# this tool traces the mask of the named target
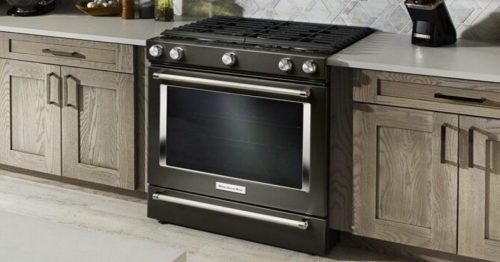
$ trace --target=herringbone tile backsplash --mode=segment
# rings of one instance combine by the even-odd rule
[[[174,0],[176,13],[180,15],[195,16],[228,15],[283,20],[304,21],[333,24],[363,26],[372,27],[383,31],[406,34],[411,32],[412,23],[402,0]],[[483,40],[500,40],[500,0],[445,0],[459,35],[464,38]]]
[[[372,27],[387,32],[407,34],[411,32],[412,23],[402,0],[174,0],[176,14],[188,16],[205,17],[212,15],[227,15],[281,20],[304,21],[333,24],[363,26]],[[445,0],[459,36],[463,38],[491,41],[495,40],[500,41],[500,0]],[[63,3],[71,3],[80,0],[57,0]]]

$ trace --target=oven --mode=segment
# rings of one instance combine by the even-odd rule
[[[282,79],[265,79],[233,74],[190,69],[158,67],[154,66],[150,68],[149,90],[148,149],[148,182],[152,188],[170,190],[281,211],[321,218],[327,218],[328,164],[328,138],[327,134],[328,112],[328,89],[325,84],[311,81],[294,81]],[[299,227],[308,226],[301,221],[285,220],[261,214],[165,195],[160,192],[151,192],[153,199],[251,218]]]

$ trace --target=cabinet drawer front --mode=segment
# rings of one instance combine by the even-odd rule
[[[500,84],[433,77],[376,71],[359,70],[355,73],[354,96],[355,101],[421,109],[454,113],[493,117],[500,117]]]
[[[105,70],[129,73],[133,73],[133,46],[87,41],[38,36],[6,33],[1,33],[0,53],[1,57],[5,58],[62,65]]]

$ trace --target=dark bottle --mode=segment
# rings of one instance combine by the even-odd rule
[[[150,19],[154,18],[154,8],[155,8],[154,4],[154,0],[139,0],[138,12],[139,18],[144,19]]]

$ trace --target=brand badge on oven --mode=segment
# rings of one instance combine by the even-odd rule
[[[241,194],[246,194],[246,187],[239,186],[235,185],[229,184],[224,183],[216,182],[216,189],[219,190],[231,192]]]

